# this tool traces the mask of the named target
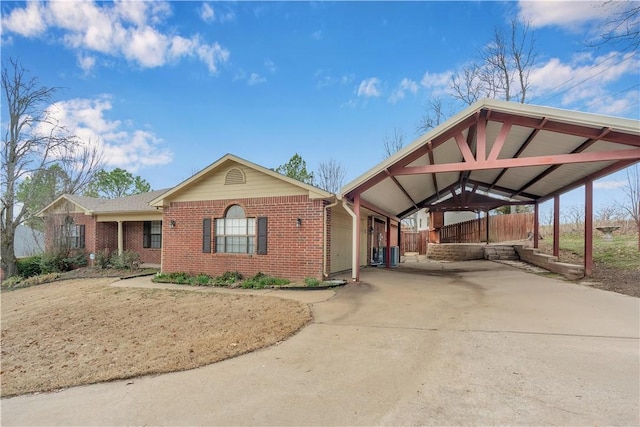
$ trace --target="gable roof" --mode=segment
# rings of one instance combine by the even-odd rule
[[[316,187],[286,176],[274,171],[241,158],[231,154],[227,154],[191,177],[150,201],[149,204],[155,207],[163,205],[166,199],[169,199],[186,190],[195,184],[200,182],[226,165],[230,162],[236,163],[282,181],[300,188],[308,192],[310,198],[315,199],[330,198],[334,197],[331,193]]]
[[[83,211],[87,215],[113,213],[152,212],[157,212],[156,208],[149,205],[149,202],[166,192],[169,189],[163,189],[134,195],[111,199],[96,198],[72,194],[63,194],[36,214],[36,216],[42,216],[50,209],[64,200],[74,204]]]
[[[363,206],[372,206],[402,217],[442,200],[451,193],[467,188],[514,201],[529,203],[541,202],[624,168],[640,161],[640,121],[497,100],[483,100],[475,103],[424,135],[343,187],[342,195],[351,202],[358,195]]]

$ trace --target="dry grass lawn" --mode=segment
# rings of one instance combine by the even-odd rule
[[[292,335],[311,320],[310,310],[305,304],[273,297],[169,290],[118,288],[108,286],[112,278],[71,280],[1,293],[1,393],[3,397],[78,385],[195,368],[271,345]]]

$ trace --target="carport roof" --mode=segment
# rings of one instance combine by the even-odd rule
[[[351,202],[359,195],[362,206],[390,216],[405,217],[422,208],[428,208],[444,199],[461,200],[487,200],[470,194],[485,194],[495,199],[505,200],[504,204],[541,202],[624,168],[640,161],[640,121],[496,100],[481,100],[427,133],[342,188],[342,195]],[[491,209],[480,203],[469,208]]]

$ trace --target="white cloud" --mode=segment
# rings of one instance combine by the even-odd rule
[[[152,132],[145,130],[133,129],[131,125],[118,120],[110,120],[105,116],[112,108],[111,100],[107,97],[95,99],[73,99],[52,104],[47,110],[53,120],[73,135],[77,136],[84,144],[97,144],[104,153],[104,159],[107,167],[120,167],[130,171],[135,172],[143,167],[170,163],[174,153],[162,146],[164,142]],[[36,130],[39,134],[50,131],[42,126]]]
[[[589,107],[590,111],[595,111],[599,108],[593,99],[604,98],[611,92],[608,85],[626,75],[635,75],[640,67],[640,59],[633,53],[623,54],[616,52],[611,52],[606,55],[596,57],[582,54],[575,57],[567,64],[557,58],[553,58],[532,70],[530,75],[531,87],[531,95],[530,99],[547,104],[552,100],[559,99],[559,103],[565,107],[570,106],[584,108]]]
[[[624,187],[626,185],[626,181],[604,180],[599,181],[598,180],[593,183],[595,189],[616,189]]]
[[[263,77],[256,73],[252,73],[247,80],[247,84],[250,86],[263,83],[266,82],[266,78]]]
[[[92,56],[79,54],[78,57],[78,66],[82,69],[85,74],[87,74],[91,73],[91,72],[95,66],[96,61],[94,56]]]
[[[201,8],[200,11],[200,16],[203,21],[209,23],[214,21],[215,19],[215,12],[212,6],[208,3],[203,3]]]
[[[210,43],[201,40],[199,35],[184,36],[171,33],[162,29],[172,11],[168,2],[144,2],[140,1],[97,4],[91,1],[75,2],[54,1],[43,4],[36,2],[27,2],[25,8],[16,7],[2,18],[3,32],[15,33],[27,37],[47,37],[55,39],[58,33],[62,34],[59,40],[68,48],[80,51],[83,55],[87,52],[98,53],[115,57],[121,57],[144,68],[159,67],[189,57],[198,59],[205,64],[211,73],[215,73],[220,65],[228,61],[229,51],[216,42]],[[83,69],[89,64],[78,62]],[[224,19],[231,19],[231,15],[227,13]]]
[[[424,87],[432,92],[443,93],[447,91],[453,74],[452,70],[439,73],[434,73],[426,72],[423,77],[420,83]]]
[[[30,37],[40,35],[46,30],[46,26],[40,2],[32,1],[27,3],[25,9],[14,9],[10,15],[5,18],[3,16],[1,23],[4,31],[14,32],[26,37]]]
[[[277,68],[275,64],[272,60],[268,59],[264,62],[265,66],[269,71],[273,73],[276,72]]]
[[[599,1],[519,1],[519,19],[522,21],[530,21],[533,28],[554,25],[572,28],[577,28],[583,24],[595,20],[600,20],[607,10],[603,6],[603,2]]]
[[[331,74],[330,70],[319,69],[315,72],[313,77],[316,82],[317,88],[321,88],[336,85],[346,85],[352,83],[355,77],[354,74],[346,74],[339,76],[335,76]]]
[[[405,98],[406,92],[409,92],[415,95],[418,90],[418,84],[414,81],[407,78],[403,78],[398,87],[394,90],[389,98],[390,102],[395,104],[398,101]]]
[[[381,93],[378,87],[380,85],[380,81],[377,77],[373,77],[368,79],[363,80],[359,85],[357,91],[357,96],[374,97],[380,97]]]

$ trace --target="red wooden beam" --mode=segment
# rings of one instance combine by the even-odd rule
[[[540,118],[528,117],[493,111],[491,120],[499,122],[511,121],[513,125],[527,127],[534,129],[538,129],[588,138],[596,138],[600,132],[599,128],[576,124],[567,123],[550,120],[547,120],[544,125],[540,125]],[[634,134],[613,130],[601,139],[605,141],[640,147],[640,138],[638,134]]]
[[[627,159],[615,163],[607,167],[585,177],[563,187],[539,199],[539,202],[542,203],[552,198],[557,195],[560,195],[584,185],[588,181],[594,181],[638,162],[638,159]],[[524,196],[524,193],[520,194]]]
[[[463,132],[459,132],[454,135],[455,140],[462,155],[465,162],[473,163],[477,162],[469,146],[462,133]]]
[[[495,141],[490,153],[487,159],[489,161],[493,161],[498,158],[499,154],[503,147],[506,140],[511,129],[512,125],[511,121],[505,121],[498,134]]]
[[[560,154],[554,155],[519,158],[501,159],[490,161],[469,163],[467,162],[405,167],[396,171],[390,172],[394,175],[408,175],[434,173],[455,172],[466,170],[480,170],[510,168],[515,167],[538,166],[559,164],[580,163],[619,160],[632,159],[636,161],[640,159],[640,149],[630,149],[626,150],[599,152],[586,152],[570,154]]]

